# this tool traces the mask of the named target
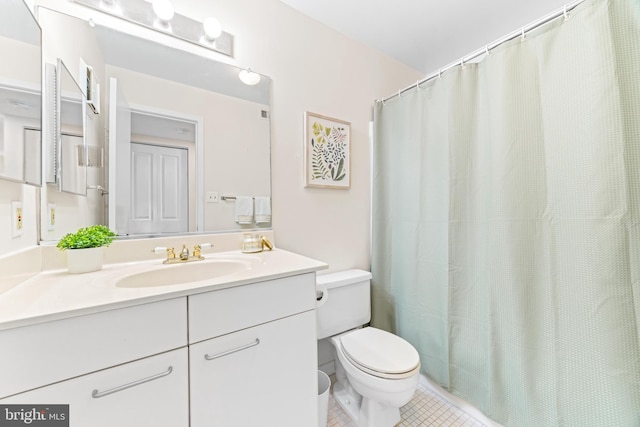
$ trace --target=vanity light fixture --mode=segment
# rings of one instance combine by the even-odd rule
[[[251,86],[258,84],[260,82],[261,78],[260,74],[253,72],[249,69],[244,69],[239,72],[239,79],[245,84]]]
[[[76,3],[107,14],[116,17],[206,48],[233,58],[233,35],[223,31],[219,21],[214,18],[208,18],[201,22],[183,15],[176,13],[170,0],[152,0],[152,2],[145,0],[72,0]]]
[[[157,18],[157,21],[161,27],[166,27],[170,25],[170,21],[174,18],[175,12],[172,4],[170,0],[153,0],[152,4],[152,8]]]

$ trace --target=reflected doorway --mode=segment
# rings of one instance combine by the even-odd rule
[[[179,148],[131,142],[131,207],[130,234],[149,234],[161,230],[165,233],[184,233],[188,231],[188,150],[184,148]]]
[[[201,147],[201,120],[168,111],[162,111],[144,106],[129,105],[113,77],[110,82],[109,159],[109,178],[110,186],[109,201],[109,226],[120,235],[153,235],[167,233],[180,233],[200,231],[201,211],[199,182],[202,166],[197,154]]]

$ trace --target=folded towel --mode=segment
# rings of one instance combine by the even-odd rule
[[[270,197],[255,197],[255,220],[256,224],[265,223],[271,223],[271,201]]]
[[[237,196],[235,203],[235,221],[239,224],[252,224],[253,222],[254,209],[253,204],[253,197],[243,197]]]

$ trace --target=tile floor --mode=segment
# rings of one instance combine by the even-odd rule
[[[406,405],[401,408],[401,414],[402,420],[396,427],[421,427],[425,426],[444,427],[485,427],[485,425],[473,418],[468,414],[461,410],[451,403],[437,395],[423,385],[419,384],[413,399]],[[334,400],[330,394],[327,427],[355,427],[354,424]]]

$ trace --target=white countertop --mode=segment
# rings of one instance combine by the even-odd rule
[[[108,264],[100,271],[82,274],[68,274],[65,269],[44,271],[32,277],[0,295],[0,330],[12,328],[126,307],[157,301],[289,276],[313,272],[327,268],[327,264],[280,249],[252,254],[244,254],[239,251],[220,252],[205,255],[206,260],[182,265],[164,265],[161,260],[143,261],[127,263]],[[116,286],[116,281],[131,274],[160,269],[178,269],[189,265],[224,259],[246,261],[250,264],[249,268],[216,278],[175,285],[134,287],[130,288]]]

